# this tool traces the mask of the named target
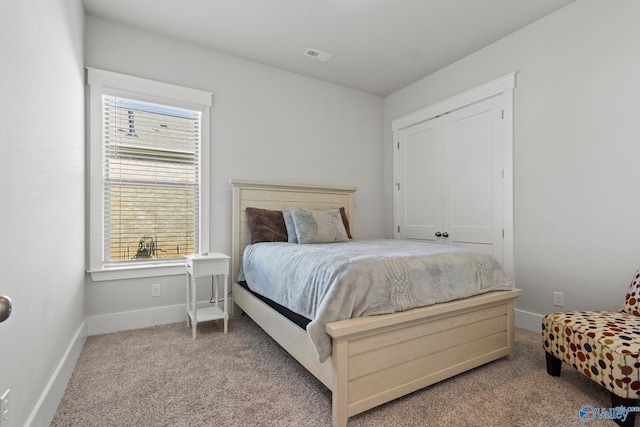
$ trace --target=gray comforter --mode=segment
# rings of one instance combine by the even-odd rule
[[[364,316],[392,313],[418,307],[464,298],[489,291],[511,289],[512,285],[497,260],[483,252],[442,245],[400,240],[353,240],[348,242],[324,244],[258,243],[247,247],[244,254],[243,268],[246,281],[252,290],[311,320],[306,329],[322,363],[331,355],[331,342],[324,325],[335,321]]]

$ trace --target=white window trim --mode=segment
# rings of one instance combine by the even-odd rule
[[[199,232],[200,252],[209,252],[209,165],[210,111],[214,94],[209,92],[93,68],[87,68],[87,82],[89,86],[88,137],[87,151],[89,171],[89,227],[88,231],[89,243],[88,271],[91,275],[93,281],[100,281],[184,274],[184,261],[176,260],[127,264],[126,266],[113,266],[105,267],[102,263],[104,219],[102,168],[102,94],[126,96],[152,103],[163,103],[201,112],[200,193]]]

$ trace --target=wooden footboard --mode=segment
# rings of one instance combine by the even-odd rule
[[[512,291],[494,292],[462,300],[412,310],[400,313],[341,321],[327,325],[327,331],[333,338],[332,362],[334,366],[333,413],[334,426],[346,426],[348,417],[504,356],[514,357],[514,301],[523,291],[516,289]]]
[[[346,426],[349,417],[445,379],[504,356],[514,357],[514,300],[523,293],[519,290],[493,292],[465,299],[389,315],[372,316],[336,322],[327,325],[326,330],[332,338],[333,348],[331,359],[321,364],[306,332],[238,285],[233,285],[234,302],[298,361],[332,391],[334,427]]]

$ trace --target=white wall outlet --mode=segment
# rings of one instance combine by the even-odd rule
[[[564,307],[564,293],[562,292],[553,292],[553,305],[555,306]]]
[[[151,286],[151,296],[154,297],[159,297],[161,294],[161,284],[154,284],[152,285]]]
[[[0,427],[9,427],[9,394],[10,390],[8,389],[0,398]]]

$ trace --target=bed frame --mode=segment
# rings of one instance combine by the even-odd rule
[[[260,300],[235,282],[233,292],[235,316],[244,312],[332,392],[333,427],[345,427],[349,417],[483,364],[507,356],[510,360],[514,355],[514,300],[522,294],[522,290],[498,291],[451,302],[413,309],[404,312],[351,319],[328,324],[325,329],[332,338],[332,357],[323,363],[318,362],[317,355],[305,331]],[[357,188],[230,180],[233,187],[233,240],[232,261],[234,282],[241,262],[244,249],[249,242],[245,213],[246,206],[277,210],[290,207],[299,207],[313,209],[331,209],[345,207],[353,233],[353,194]]]

